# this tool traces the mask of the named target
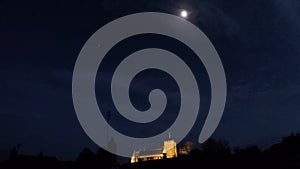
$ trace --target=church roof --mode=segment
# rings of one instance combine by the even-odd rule
[[[162,148],[158,148],[156,149],[149,149],[140,151],[138,154],[140,157],[145,156],[149,156],[147,157],[161,155],[163,154],[163,149]]]

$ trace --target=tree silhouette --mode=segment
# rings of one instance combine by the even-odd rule
[[[10,151],[9,157],[11,158],[9,159],[15,159],[18,154],[18,151],[16,147],[14,146]]]
[[[95,153],[88,148],[84,148],[77,158],[76,162],[81,166],[100,167],[109,168],[114,164],[116,163],[116,156],[105,150],[101,148]]]
[[[82,152],[79,155],[76,160],[78,163],[86,165],[93,165],[97,164],[97,158],[95,153],[93,152],[88,148],[84,148]]]
[[[213,156],[217,157],[222,156],[227,156],[231,154],[231,151],[228,142],[223,140],[218,141],[211,138],[207,140],[207,141],[202,144],[202,149],[205,156]]]

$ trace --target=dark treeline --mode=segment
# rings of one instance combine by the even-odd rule
[[[91,151],[90,149],[86,148],[80,153],[75,161],[59,161],[54,157],[44,156],[42,152],[36,156],[22,155],[18,154],[17,148],[13,148],[10,153],[10,158],[0,164],[0,168],[79,168],[111,168],[134,169],[146,169],[173,168],[248,168],[263,169],[272,168],[285,169],[300,168],[300,134],[291,134],[290,136],[283,138],[281,142],[273,145],[267,149],[263,150],[256,146],[250,146],[243,148],[237,148],[232,150],[225,141],[218,141],[211,138],[201,145],[201,148],[195,149],[189,147],[185,147],[190,150],[184,154],[179,154],[177,158],[158,160],[141,162],[130,164],[131,163],[122,164],[118,163],[116,156],[102,149],[100,149],[96,152]]]

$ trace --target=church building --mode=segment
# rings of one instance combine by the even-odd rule
[[[132,156],[131,159],[131,163],[133,163],[141,161],[156,160],[166,158],[170,158],[177,157],[177,147],[176,142],[172,139],[170,139],[165,141],[162,147],[151,149],[146,149],[139,151],[134,151]]]

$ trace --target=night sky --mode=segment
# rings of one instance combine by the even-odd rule
[[[228,92],[226,105],[223,117],[213,137],[217,139],[227,140],[232,147],[240,146],[255,145],[265,148],[279,141],[282,137],[294,132],[300,132],[300,8],[300,1],[296,0],[189,0],[141,0],[137,1],[119,0],[86,1],[82,0],[64,1],[55,1],[49,0],[35,1],[0,0],[0,108],[0,160],[6,158],[10,148],[20,144],[20,153],[29,154],[37,154],[42,151],[47,155],[54,155],[63,160],[73,160],[85,146],[95,150],[99,147],[85,134],[78,121],[73,107],[72,96],[72,73],[78,55],[82,47],[91,35],[104,25],[115,19],[132,13],[152,11],[179,15],[181,10],[185,9],[190,12],[188,20],[200,28],[209,38],[218,52],[224,67],[227,80]],[[176,51],[182,45],[167,38],[150,35],[126,39],[131,47],[119,45],[120,49],[113,51],[110,55],[126,54],[126,50],[131,50],[155,45]],[[152,88],[142,83],[159,86],[153,77],[172,83],[172,79],[166,75],[159,75],[159,72],[144,72],[145,77],[137,77],[133,86],[137,91],[149,90]],[[185,140],[197,141],[205,113],[203,113]],[[205,112],[210,95],[207,84],[201,88],[204,97],[202,110]],[[176,102],[176,84],[171,85],[162,83],[161,87],[171,92],[170,96]],[[136,108],[145,109],[147,105],[139,95],[132,95]],[[101,97],[105,80],[97,79],[96,87],[97,98]],[[196,68],[202,78],[198,81],[207,81],[205,69]],[[112,106],[108,103],[101,106],[105,111],[113,110]],[[130,130],[130,126],[124,129],[124,123],[120,122],[119,129]],[[151,128],[145,136],[159,130]],[[191,55],[188,50],[184,53],[187,58]],[[162,123],[161,127],[165,127],[169,123]],[[175,103],[170,112],[177,108]],[[108,75],[110,71],[104,70]]]

